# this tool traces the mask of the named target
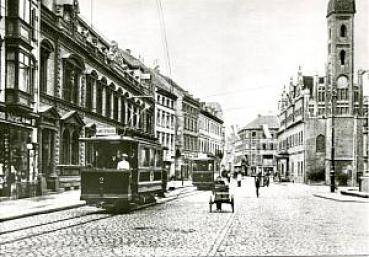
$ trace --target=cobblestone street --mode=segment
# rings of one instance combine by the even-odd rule
[[[221,212],[209,213],[209,192],[198,192],[176,200],[126,214],[112,216],[108,214],[96,212],[96,208],[86,207],[10,221],[6,221],[0,224],[0,255],[5,256],[178,256],[186,256],[283,255],[369,254],[368,240],[369,236],[369,204],[363,203],[337,202],[312,196],[313,193],[327,190],[329,188],[288,183],[283,184],[273,183],[268,187],[261,188],[260,197],[256,198],[255,189],[252,179],[246,178],[241,188],[233,188],[236,206],[234,214],[229,206],[224,206]]]

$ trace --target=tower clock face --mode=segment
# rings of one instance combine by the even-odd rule
[[[337,80],[337,87],[340,88],[344,88],[348,87],[348,80],[346,76],[340,76]]]

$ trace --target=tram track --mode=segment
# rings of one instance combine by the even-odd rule
[[[13,229],[0,232],[0,246],[1,246],[23,240],[32,237],[39,236],[75,227],[102,220],[107,219],[113,217],[117,215],[125,215],[123,214],[114,214],[110,213],[105,210],[96,210],[79,215],[71,217],[60,219],[55,220],[48,222],[22,227],[17,229]],[[148,208],[153,206],[158,205],[188,197],[192,195],[202,193],[199,191],[191,191],[189,192],[181,192],[175,196],[165,199],[165,201],[156,202],[143,205],[136,206],[128,211],[127,213],[132,213],[132,212]]]

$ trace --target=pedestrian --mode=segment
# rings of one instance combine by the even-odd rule
[[[242,177],[241,172],[238,172],[237,177],[237,183],[238,187],[241,187],[241,183]]]
[[[259,189],[261,185],[261,178],[262,180],[261,172],[259,172],[257,176],[255,178],[256,194],[258,198],[259,196]]]

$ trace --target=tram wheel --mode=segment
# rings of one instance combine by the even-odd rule
[[[234,199],[232,196],[231,201],[232,214],[233,212],[234,214]]]
[[[223,209],[220,207],[222,207],[222,203],[218,203],[220,202],[216,203],[217,210],[221,211],[219,210]]]
[[[127,213],[129,210],[129,204],[127,200],[117,200],[115,203],[113,208],[112,209],[113,213]]]

